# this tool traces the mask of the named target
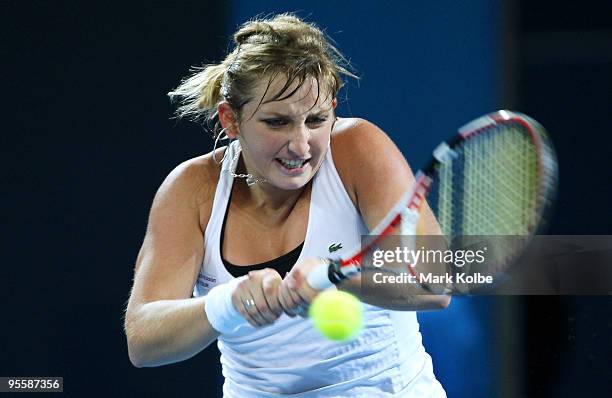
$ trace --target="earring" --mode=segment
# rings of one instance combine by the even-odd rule
[[[229,138],[226,132],[227,128],[223,128],[219,133],[215,139],[212,155],[213,159],[217,164],[221,164],[224,160],[226,156],[227,152],[227,150],[225,151],[223,156],[221,160],[217,160],[216,153],[217,148],[219,141],[224,140],[229,140]],[[222,139],[221,136],[225,136]]]

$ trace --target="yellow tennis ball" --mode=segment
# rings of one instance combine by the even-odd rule
[[[319,294],[311,304],[309,308],[309,315],[315,326],[323,335],[332,340],[339,341],[344,341],[354,338],[361,330],[363,326],[363,310],[361,302],[353,295],[344,291],[332,290],[326,290]]]

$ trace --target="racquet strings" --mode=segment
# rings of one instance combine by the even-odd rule
[[[428,198],[428,202],[436,215],[444,236],[469,235],[528,235],[536,222],[538,202],[538,161],[536,149],[530,136],[523,126],[516,124],[491,126],[490,131],[476,135],[454,148],[455,156],[448,162],[440,164],[437,173],[437,183],[434,183]]]
[[[454,155],[447,161],[438,165],[427,201],[435,215],[450,248],[454,250],[486,248],[486,261],[453,268],[454,273],[459,271],[470,274],[494,275],[508,265],[521,251],[538,222],[540,205],[538,194],[539,175],[538,154],[534,141],[526,127],[518,123],[493,124],[485,131],[472,136],[454,147]],[[462,290],[462,286],[454,286],[454,290]]]

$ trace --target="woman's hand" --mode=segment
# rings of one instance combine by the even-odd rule
[[[283,312],[283,309],[279,300],[279,290],[282,279],[279,273],[273,269],[267,268],[262,270],[250,271],[247,278],[240,282],[232,294],[232,302],[234,306],[251,325],[255,327],[261,327],[271,324],[278,319]]]
[[[298,315],[303,316],[307,316],[307,310],[309,306],[320,291],[312,288],[307,281],[308,274],[315,268],[320,265],[322,260],[319,258],[309,258],[295,265],[289,273],[285,277],[280,286],[279,300],[285,313],[292,317]]]

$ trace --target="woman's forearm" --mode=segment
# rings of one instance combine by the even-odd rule
[[[205,348],[217,338],[219,334],[210,324],[205,313],[204,297],[175,300],[161,300],[139,305],[135,308],[128,308],[125,324],[130,360],[137,367],[153,367],[176,362],[190,358]]]
[[[396,285],[372,285],[370,282],[370,288],[362,289],[361,274],[360,274],[342,283],[339,288],[355,295],[362,301],[366,303],[393,310],[412,311],[437,310],[446,308],[450,304],[451,298],[447,295],[438,295],[424,294],[424,292],[415,286],[404,284],[400,286]]]

